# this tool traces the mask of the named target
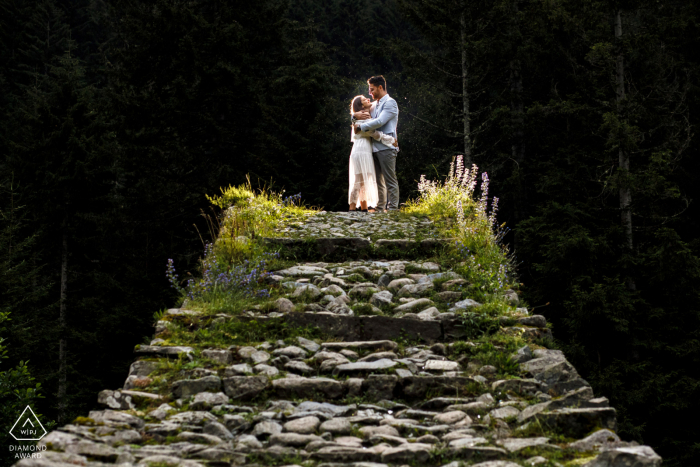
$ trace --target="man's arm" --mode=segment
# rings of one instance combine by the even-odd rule
[[[398,115],[398,106],[395,100],[391,100],[384,104],[383,108],[379,115],[375,119],[367,120],[360,124],[361,131],[366,131],[373,130],[379,128],[383,126],[390,120]]]

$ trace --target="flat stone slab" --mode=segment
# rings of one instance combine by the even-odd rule
[[[460,365],[458,362],[446,360],[445,361],[437,360],[428,360],[424,366],[424,370],[429,371],[456,371],[460,369]]]
[[[181,354],[185,354],[189,356],[194,351],[193,348],[185,346],[161,346],[141,345],[137,345],[135,348],[134,353],[140,356],[150,356],[163,357],[176,358]]]
[[[559,430],[564,434],[573,438],[581,438],[596,428],[604,428],[615,432],[617,428],[616,419],[616,410],[613,408],[589,408],[577,409],[565,408],[554,411],[536,414],[533,418],[535,418],[542,424]]]
[[[542,437],[538,437],[534,438],[507,438],[496,441],[496,443],[504,447],[508,452],[516,452],[526,448],[546,446],[555,449],[559,449],[558,446],[550,445],[548,443],[550,438]]]
[[[283,398],[296,397],[308,398],[313,397],[316,392],[330,399],[336,399],[342,397],[345,391],[344,385],[339,381],[327,378],[306,378],[300,377],[298,378],[287,378],[277,379],[272,381],[272,386],[278,396]]]
[[[335,351],[346,349],[375,350],[383,350],[392,351],[398,349],[398,343],[388,340],[380,340],[376,341],[367,341],[345,342],[341,342],[323,343],[320,348]]]
[[[386,370],[392,368],[398,364],[393,360],[384,358],[370,362],[358,362],[342,364],[335,367],[333,371],[333,375],[340,376],[344,375],[368,372]]]

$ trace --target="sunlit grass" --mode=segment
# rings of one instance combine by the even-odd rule
[[[459,262],[454,269],[481,291],[481,295],[501,292],[515,285],[513,262],[507,247],[501,242],[507,230],[497,224],[498,198],[494,197],[489,205],[489,179],[486,173],[481,174],[480,194],[476,196],[477,180],[479,176],[478,168],[475,164],[470,168],[463,167],[461,155],[457,157],[450,168],[450,173],[444,182],[427,180],[423,175],[418,185],[419,197],[406,203],[405,213],[427,216],[436,222],[442,237],[455,239],[452,253]]]

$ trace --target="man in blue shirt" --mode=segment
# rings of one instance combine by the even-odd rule
[[[368,78],[369,92],[377,103],[371,114],[360,112],[355,114],[355,118],[360,121],[355,124],[355,132],[377,130],[397,138],[398,105],[395,100],[389,96],[386,90],[386,79],[381,75]],[[389,210],[397,210],[399,206],[399,187],[395,171],[397,152],[397,147],[388,146],[379,141],[374,140],[373,145],[373,158],[377,176],[378,198],[378,211]]]

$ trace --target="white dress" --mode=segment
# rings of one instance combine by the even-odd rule
[[[358,209],[361,205],[361,201],[366,201],[368,207],[376,207],[378,202],[378,191],[374,163],[372,153],[372,140],[371,136],[373,132],[362,132],[353,135],[353,147],[350,155],[349,164],[349,186],[348,203],[350,206],[355,205]]]

